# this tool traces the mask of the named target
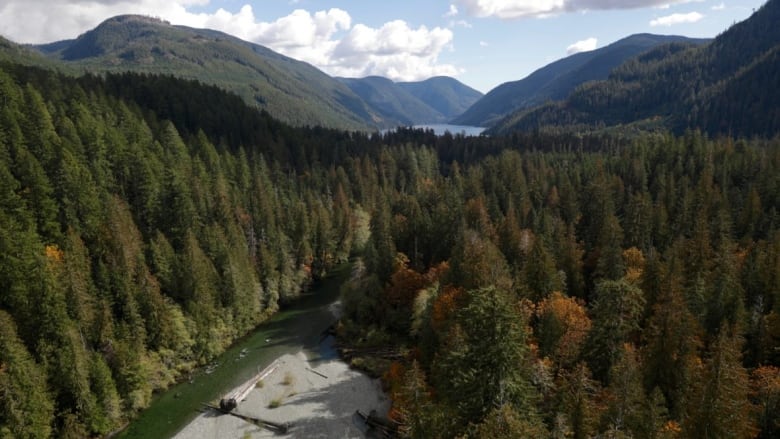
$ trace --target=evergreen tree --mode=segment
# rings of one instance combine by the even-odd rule
[[[509,403],[529,416],[533,416],[535,396],[529,381],[528,351],[525,319],[518,312],[508,293],[491,287],[467,291],[466,306],[459,310],[449,340],[434,365],[434,380],[443,399],[457,409],[458,418],[463,422],[474,422],[483,419],[489,411]]]
[[[623,345],[636,339],[640,329],[639,323],[644,309],[644,296],[639,288],[622,280],[615,281],[605,280],[596,285],[595,300],[592,307],[593,324],[587,339],[585,349],[585,355],[593,371],[594,377],[604,382],[608,382],[609,373],[613,365],[619,361],[623,350]]]
[[[0,389],[4,389],[0,393],[0,438],[47,438],[51,436],[54,417],[54,405],[48,390],[45,371],[34,360],[16,333],[16,327],[11,315],[0,309]]]

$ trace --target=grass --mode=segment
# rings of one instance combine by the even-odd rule
[[[289,371],[287,372],[286,372],[281,383],[282,384],[286,386],[291,386],[294,382],[294,377]]]
[[[271,400],[268,405],[268,408],[273,409],[278,408],[282,403],[282,399],[284,399],[280,396]]]
[[[257,389],[258,387],[259,389],[264,387],[264,382],[261,378],[261,380],[258,380],[255,385]]]

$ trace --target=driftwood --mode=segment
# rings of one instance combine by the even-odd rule
[[[264,427],[280,434],[284,434],[288,433],[291,427],[291,423],[278,423],[242,414],[224,410],[220,407],[209,404],[202,404],[205,406],[221,413],[233,416],[255,425]]]
[[[308,368],[306,368],[306,370],[311,372],[323,378],[327,379],[329,378],[325,375],[312,369]]]
[[[338,351],[341,357],[347,360],[357,357],[362,357],[366,356],[391,360],[400,360],[404,358],[404,356],[397,348],[387,347],[350,348],[348,347],[339,347]]]
[[[376,410],[371,410],[367,415],[359,410],[356,410],[356,414],[364,421],[369,428],[375,429],[388,438],[395,437],[398,431],[398,426],[395,422],[377,415]]]

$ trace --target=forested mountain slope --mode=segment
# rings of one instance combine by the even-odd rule
[[[382,115],[385,125],[391,127],[424,124],[443,123],[458,115],[479,99],[482,94],[452,78],[446,77],[436,77],[417,82],[394,82],[386,78],[374,76],[362,78],[338,78],[373,108],[376,113]]]
[[[337,78],[372,107],[384,120],[389,122],[388,127],[407,126],[416,124],[441,122],[445,120],[444,116],[416,96],[399,86],[388,78],[375,76],[371,76],[363,78]]]
[[[543,104],[551,100],[560,100],[565,98],[578,86],[588,81],[606,79],[612,70],[632,57],[659,45],[674,42],[694,44],[706,44],[709,40],[703,39],[695,39],[678,36],[668,36],[648,34],[635,34],[598,49],[575,54],[554,62],[537,70],[522,80],[504,83],[493,89],[461,115],[453,119],[454,123],[479,126],[489,126],[510,113]]]
[[[681,132],[689,128],[700,129],[714,135],[721,134],[743,136],[757,135],[770,136],[780,131],[780,106],[776,105],[780,97],[780,64],[777,59],[780,48],[780,0],[769,0],[747,20],[736,24],[720,35],[709,45],[698,47],[676,44],[659,47],[616,68],[607,80],[583,84],[562,103],[553,103],[530,110],[521,111],[507,117],[492,129],[495,134],[518,130],[555,129],[563,127],[570,129],[595,129],[632,124],[637,127],[664,128]]]
[[[82,71],[99,72],[121,72],[128,71],[167,74],[217,85],[224,89],[236,92],[251,104],[271,112],[276,118],[295,125],[317,125],[352,129],[373,127],[382,123],[365,103],[341,83],[311,65],[282,55],[262,46],[250,43],[218,31],[170,25],[166,22],[143,16],[119,16],[107,20],[95,28],[72,40],[36,46],[44,54]]]
[[[422,81],[412,82],[398,82],[397,85],[406,90],[433,108],[444,116],[445,120],[449,120],[461,114],[483,96],[482,93],[468,86],[453,78],[449,77],[437,76]]]

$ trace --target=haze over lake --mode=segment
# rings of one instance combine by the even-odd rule
[[[458,134],[462,134],[466,136],[479,136],[485,129],[484,127],[460,125],[442,124],[425,124],[423,125],[415,125],[414,128],[433,129],[436,135],[442,135],[449,131],[452,135]]]

